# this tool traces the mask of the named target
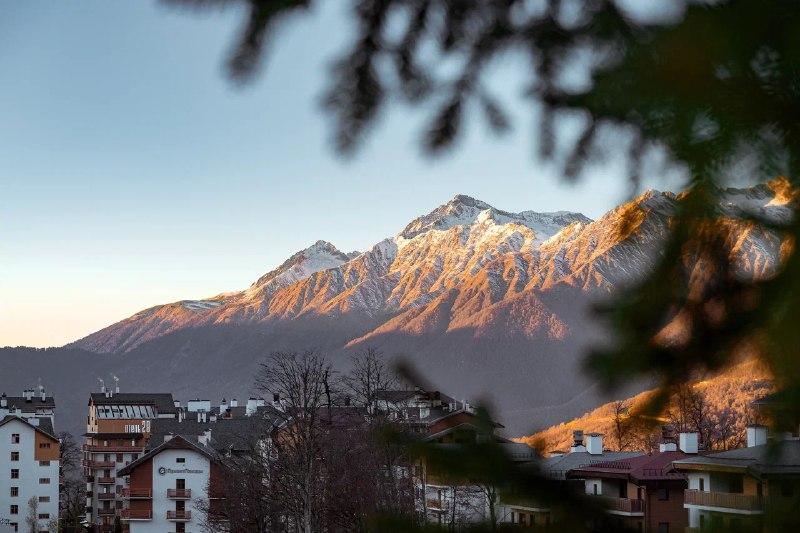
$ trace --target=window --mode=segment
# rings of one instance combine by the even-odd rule
[[[39,496],[38,501],[41,503],[46,503],[50,502],[50,497],[48,496]]]
[[[19,444],[20,442],[20,434],[16,433],[13,433],[11,436],[11,443],[14,444]]]
[[[176,458],[176,463],[185,463],[185,458],[183,457],[180,457]]]
[[[138,455],[139,454],[135,453],[133,454],[132,455],[132,460],[134,460],[138,459]]]
[[[120,463],[123,462],[123,454],[119,453],[117,454],[116,455],[116,462]]]
[[[781,483],[780,491],[781,489],[781,496],[786,497],[792,497],[794,494],[794,488],[791,482],[785,481]]]
[[[20,455],[18,451],[12,451],[10,454],[10,460],[14,462],[19,461]]]
[[[13,487],[10,487],[10,497],[18,497],[19,495],[19,487],[15,486],[11,486]]]
[[[598,486],[597,484],[593,484],[593,494],[596,495],[598,494]]]
[[[10,514],[13,515],[17,515],[19,511],[19,509],[18,505],[10,505]]]
[[[51,443],[49,442],[40,442],[39,444],[39,448],[42,449],[50,449],[51,447]]]
[[[185,479],[176,479],[176,489],[182,490],[185,489]],[[440,493],[439,500],[441,500],[441,495]]]
[[[700,491],[704,491],[705,490],[704,485],[705,487],[705,480],[702,476],[698,481],[699,481],[699,489]]]
[[[658,533],[669,533],[669,523],[667,522],[660,522],[658,525]]]
[[[667,488],[663,488],[658,490],[658,500],[661,501],[668,501],[669,499],[669,489]],[[661,527],[659,524],[659,528]]]
[[[50,478],[39,478],[39,484],[50,484]]]
[[[38,516],[39,519],[49,519],[50,517],[49,513],[39,513]]]
[[[12,469],[11,472],[11,479],[19,479],[19,469]]]
[[[50,461],[48,460],[41,460],[43,461],[39,461],[39,466],[43,466],[42,467],[46,466],[50,466]]]
[[[739,494],[743,493],[743,476],[739,475],[735,475],[730,477],[729,484],[729,493],[735,493]]]
[[[18,532],[18,523],[14,522],[11,522],[9,525],[15,533]]]

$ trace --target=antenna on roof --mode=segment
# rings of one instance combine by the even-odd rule
[[[105,393],[105,387],[104,380],[101,378],[97,378],[101,385],[101,392]]]

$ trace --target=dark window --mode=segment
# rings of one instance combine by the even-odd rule
[[[743,493],[743,476],[739,475],[737,476],[731,476],[729,483],[729,492],[739,494]]]
[[[756,487],[757,491],[757,495],[759,498],[763,497],[763,484],[762,482],[758,482]]]
[[[669,533],[669,523],[667,522],[660,522],[658,525],[658,533]]]
[[[39,478],[39,484],[50,484],[50,478]]]
[[[182,512],[185,511],[185,501],[181,500],[177,500],[179,501],[176,501],[176,511]]]
[[[176,489],[185,489],[185,479],[176,479]],[[441,495],[440,493],[439,499],[441,499]]]
[[[185,458],[181,457],[177,457],[179,458],[176,458],[176,463],[185,463]]]
[[[662,488],[658,490],[658,500],[661,501],[665,501],[669,500],[669,489],[667,488]],[[659,527],[660,529],[660,524]]]
[[[18,514],[19,510],[19,509],[17,505],[10,505],[10,514],[14,515]]]
[[[123,462],[123,454],[119,453],[117,454],[116,455],[116,462],[120,463]]]
[[[699,477],[699,489],[700,491],[704,491],[705,489],[705,480],[702,476],[700,479]]]
[[[11,436],[11,440],[12,444],[19,444],[20,442],[20,434],[14,433]]]
[[[180,523],[176,523],[176,533],[185,533],[185,523],[179,522]]]
[[[12,451],[10,454],[10,460],[13,461],[19,461],[20,455],[18,451]]]
[[[39,513],[38,516],[39,519],[49,519],[50,517],[49,513]]]
[[[781,482],[780,490],[783,497],[792,497],[794,494],[794,487],[792,483],[788,481]]]
[[[18,497],[19,493],[19,487],[15,486],[11,486],[13,487],[10,487],[10,496],[13,497]]]
[[[40,442],[39,444],[39,448],[42,449],[48,449],[51,447],[51,443],[47,442]]]
[[[39,496],[38,501],[41,503],[46,503],[50,502],[50,497],[48,496]]]
[[[19,469],[12,469],[11,472],[11,479],[19,479]]]
[[[593,494],[596,495],[598,494],[598,486],[597,484],[593,484]]]
[[[39,461],[39,466],[50,466],[50,461],[48,460],[42,460],[44,461]]]

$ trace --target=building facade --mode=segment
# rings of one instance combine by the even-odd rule
[[[87,482],[86,521],[95,531],[113,531],[119,521],[123,530],[127,529],[122,511],[127,507],[129,500],[128,488],[125,478],[118,475],[118,470],[142,456],[149,438],[153,421],[162,418],[177,418],[179,410],[170,394],[125,393],[103,387],[100,393],[91,393],[88,405],[87,426],[83,448],[83,464]]]
[[[0,526],[5,527],[7,531],[28,531],[27,520],[29,516],[36,521],[38,532],[56,532],[59,509],[60,448],[58,439],[35,423],[16,415],[5,415],[0,421],[0,513]]]

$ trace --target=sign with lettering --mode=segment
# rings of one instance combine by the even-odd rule
[[[160,475],[173,474],[202,474],[204,470],[188,469],[190,468],[176,469],[168,468],[164,467],[160,467],[158,471]]]

